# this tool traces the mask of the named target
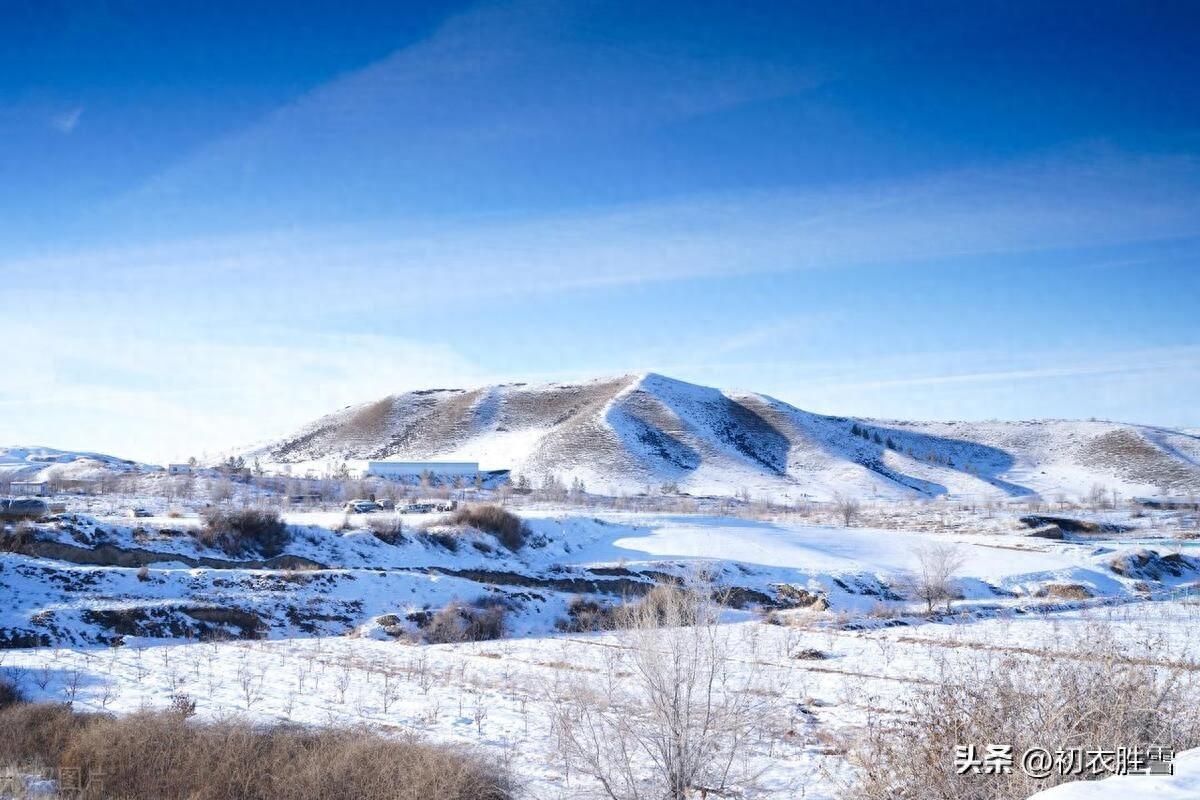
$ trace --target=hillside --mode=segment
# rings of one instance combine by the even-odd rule
[[[158,469],[153,466],[98,453],[61,450],[52,448],[26,446],[22,447],[0,447],[0,481],[25,480],[30,481],[47,480],[53,477],[63,480],[94,480],[106,475]]]
[[[651,373],[602,379],[576,384],[507,384],[468,390],[421,390],[335,411],[284,438],[244,453],[269,465],[289,465],[296,475],[309,470],[319,473],[345,461],[353,465],[371,459],[471,460],[491,469],[509,469],[536,482],[549,473],[569,482],[578,477],[593,492],[637,492],[672,484],[691,494],[732,494],[745,490],[756,496],[829,498],[838,492],[887,498],[949,495],[999,498],[1031,494],[1079,496],[1097,485],[1129,495],[1161,492],[1200,494],[1200,437],[1180,430],[1100,421],[919,422],[860,419],[814,414],[764,395],[706,388]]]

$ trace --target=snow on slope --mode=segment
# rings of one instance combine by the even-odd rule
[[[600,379],[580,384],[502,385],[470,390],[427,390],[392,396],[330,414],[288,437],[245,453],[269,465],[290,465],[294,473],[310,470],[320,473],[343,461],[360,464],[369,459],[476,460],[485,468],[508,469],[535,479],[551,473],[568,482],[577,476],[595,493],[637,492],[672,484],[689,493],[730,495],[745,489],[757,497],[827,499],[838,493],[889,498],[949,495],[998,498],[1035,494],[1078,496],[1098,484],[1125,494],[1200,494],[1200,436],[1175,429],[1098,421],[918,422],[855,419],[810,413],[765,395],[709,389],[651,373]]]
[[[0,643],[105,642],[114,635],[197,636],[216,613],[270,635],[346,634],[390,613],[404,619],[455,599],[508,598],[508,628],[515,636],[550,632],[576,594],[594,594],[614,601],[630,591],[631,581],[648,587],[665,574],[683,575],[700,566],[722,584],[739,590],[753,604],[787,602],[779,587],[795,587],[822,599],[836,612],[867,613],[887,598],[908,607],[889,587],[905,585],[904,574],[917,566],[916,548],[952,541],[964,559],[957,585],[963,597],[958,606],[988,613],[1019,607],[1032,610],[1061,601],[1048,597],[1048,586],[1078,586],[1098,602],[1135,600],[1148,588],[1162,593],[1197,580],[1199,561],[1135,546],[1083,546],[1001,533],[948,535],[865,528],[846,528],[696,515],[619,513],[586,516],[547,509],[525,514],[531,533],[527,545],[514,553],[481,531],[455,530],[453,548],[420,532],[420,523],[437,524],[436,516],[405,520],[406,536],[385,544],[364,527],[340,531],[341,515],[318,512],[289,514],[292,538],[280,556],[266,561],[253,554],[236,558],[190,536],[199,518],[129,519],[72,514],[33,526],[33,541],[19,552],[0,555]]]
[[[69,451],[43,447],[0,447],[0,480],[45,480],[54,475],[66,480],[85,480],[94,479],[106,473],[122,473],[153,470],[153,466],[98,453]]]

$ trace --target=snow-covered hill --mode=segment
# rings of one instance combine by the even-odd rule
[[[501,385],[469,390],[429,390],[410,392],[347,408],[317,420],[291,436],[244,453],[268,465],[290,465],[294,473],[321,472],[347,461],[353,466],[370,459],[470,460],[492,469],[509,469],[536,482],[551,473],[567,483],[578,477],[593,492],[659,491],[665,483],[694,494],[731,494],[745,490],[758,497],[827,499],[837,493],[884,498],[949,495],[999,498],[1035,493],[1051,498],[1060,493],[1076,497],[1098,485],[1124,494],[1200,494],[1200,435],[1174,429],[1099,421],[908,422],[845,418],[811,413],[764,395],[703,387],[651,373],[600,379],[579,384]]]
[[[55,478],[67,481],[78,480],[94,480],[106,474],[123,474],[136,471],[147,471],[159,469],[153,466],[98,453],[69,451],[45,447],[26,446],[22,447],[0,447],[0,481],[19,480],[34,481]]]

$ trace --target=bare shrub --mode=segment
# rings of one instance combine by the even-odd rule
[[[609,604],[598,601],[594,599],[580,596],[571,599],[567,607],[567,616],[556,621],[557,629],[566,632],[592,632],[613,628],[612,619],[614,607]]]
[[[0,530],[0,552],[18,552],[32,543],[36,540],[37,530],[33,524],[26,520],[22,520],[13,526],[11,530]]]
[[[63,706],[25,705],[0,711],[0,757],[13,764],[40,764],[49,771],[61,766],[79,769],[84,785],[93,774],[103,773],[102,785],[94,785],[77,795],[83,798],[120,797],[132,800],[186,800],[192,798],[239,798],[243,800],[338,800],[349,797],[371,800],[506,800],[512,795],[510,781],[503,770],[463,749],[428,744],[413,737],[386,738],[366,731],[257,726],[233,718],[204,725],[175,712],[144,712],[117,719],[77,714]]]
[[[615,800],[654,798],[677,800],[703,795],[726,796],[753,786],[758,777],[749,758],[753,733],[777,713],[780,694],[758,685],[762,677],[756,669],[738,671],[729,663],[734,654],[744,655],[744,643],[734,641],[732,627],[717,624],[721,608],[706,585],[665,586],[652,601],[628,604],[621,613],[630,630],[622,639],[627,646],[607,653],[610,662],[600,678],[585,672],[573,677],[552,697],[554,730],[561,756],[570,768],[595,780],[595,794]],[[619,681],[610,677],[629,673]]]
[[[212,502],[220,504],[232,499],[234,492],[232,482],[227,478],[221,478],[217,480],[209,481],[208,486],[208,494],[209,498]]]
[[[422,531],[418,537],[427,543],[447,550],[451,552],[457,552],[459,547],[459,537],[453,533],[437,531]]]
[[[374,536],[385,543],[395,545],[403,543],[405,539],[403,532],[403,524],[399,515],[372,515],[367,522],[367,526]]]
[[[243,555],[251,551],[267,557],[279,555],[291,539],[288,528],[278,513],[270,510],[249,508],[234,510],[214,508],[204,511],[205,526],[197,530],[194,535],[205,545],[216,547],[231,555]]]
[[[483,641],[502,638],[506,630],[507,607],[502,603],[487,599],[481,599],[470,605],[454,600],[428,617],[423,627],[423,636],[428,643],[449,643]]]
[[[1170,644],[1149,630],[1137,637],[1146,651],[1132,654],[1114,640],[1111,629],[1098,622],[1043,651],[1014,652],[1006,648],[963,648],[937,656],[935,680],[900,697],[896,715],[874,715],[860,735],[848,745],[848,758],[860,771],[860,781],[841,793],[848,800],[1019,800],[1048,787],[1076,778],[1055,773],[1042,780],[1031,778],[1019,768],[1020,755],[1032,746],[1056,750],[1159,746],[1184,749],[1200,745],[1200,706],[1194,702],[1200,691],[1200,674],[1191,663],[1169,661]],[[957,774],[954,762],[955,746],[975,745],[981,754],[986,744],[1013,745],[1014,768],[1007,774]]]
[[[24,701],[24,695],[19,686],[9,680],[4,678],[0,678],[0,709],[19,703]]]
[[[184,719],[194,716],[196,712],[197,703],[188,693],[178,692],[170,696],[170,702],[168,711]]]
[[[524,545],[530,533],[527,525],[521,518],[501,507],[493,504],[464,506],[454,511],[448,519],[448,523],[465,525],[493,535],[509,550],[516,551]]]

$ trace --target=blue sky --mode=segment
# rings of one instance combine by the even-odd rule
[[[101,450],[152,460],[185,457],[279,434],[329,409],[406,389],[512,380],[560,380],[650,370],[707,384],[763,391],[813,411],[911,418],[1099,417],[1182,426],[1200,426],[1200,48],[1200,13],[1181,3],[978,3],[246,3],[24,2],[0,3],[0,266],[8,341],[7,362],[23,378],[0,385],[0,442]]]

